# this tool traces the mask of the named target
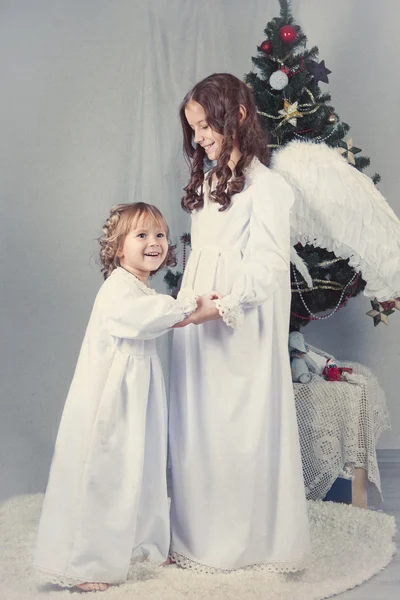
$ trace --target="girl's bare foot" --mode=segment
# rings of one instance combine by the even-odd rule
[[[83,583],[75,586],[80,590],[89,592],[92,591],[106,591],[110,586],[109,584],[105,583],[96,582],[93,582],[89,583]]]
[[[176,564],[175,563],[172,559],[173,558],[169,557],[160,565],[163,567],[168,566],[172,564]]]

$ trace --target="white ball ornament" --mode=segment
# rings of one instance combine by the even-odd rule
[[[280,70],[274,72],[271,76],[269,80],[269,83],[272,88],[276,90],[282,90],[288,85],[289,79],[287,75],[284,71]]]

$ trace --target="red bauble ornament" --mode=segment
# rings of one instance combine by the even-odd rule
[[[286,43],[292,43],[296,38],[296,31],[294,27],[290,25],[284,25],[280,30],[280,36],[283,42]]]
[[[383,301],[379,303],[385,311],[391,310],[395,307],[396,303],[395,300],[391,300],[387,301]]]
[[[272,44],[270,40],[264,40],[261,45],[261,49],[264,53],[269,54],[272,52]]]

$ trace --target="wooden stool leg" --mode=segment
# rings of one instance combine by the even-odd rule
[[[362,508],[368,508],[368,495],[367,491],[368,483],[367,474],[364,468],[355,468],[355,474],[352,483],[352,505]]]

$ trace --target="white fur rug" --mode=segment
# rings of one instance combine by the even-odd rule
[[[125,585],[111,588],[106,592],[99,592],[97,597],[106,600],[204,600],[322,600],[363,583],[387,565],[396,550],[393,541],[395,530],[394,518],[379,512],[368,511],[341,504],[317,502],[309,502],[309,512],[313,550],[312,565],[306,572],[294,575],[276,575],[258,571],[238,571],[231,574],[207,575],[179,569],[174,566],[163,568],[152,567],[143,563],[135,566],[130,573],[130,578]],[[31,555],[43,495],[28,495],[13,498],[0,507],[0,596],[2,600],[25,600],[37,598],[59,599],[85,597],[81,592],[62,590],[58,588],[37,589],[30,568]]]

